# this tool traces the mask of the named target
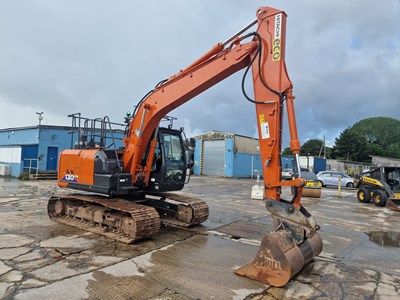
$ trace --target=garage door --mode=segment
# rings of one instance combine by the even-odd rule
[[[207,175],[220,176],[224,176],[225,152],[225,140],[213,140],[209,141],[203,141],[203,149],[202,170],[202,174]]]

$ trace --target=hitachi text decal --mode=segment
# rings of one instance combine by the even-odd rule
[[[275,61],[279,61],[281,58],[281,29],[282,23],[281,25],[282,19],[282,13],[275,15],[275,22],[274,35],[272,49],[272,60]]]

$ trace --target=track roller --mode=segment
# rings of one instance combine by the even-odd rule
[[[157,233],[160,228],[160,216],[154,208],[117,198],[108,198],[100,196],[75,194],[57,195],[50,198],[48,204],[48,214],[51,219],[57,222],[75,227],[98,234],[104,235],[110,238],[126,243],[132,243],[136,241],[146,239]]]

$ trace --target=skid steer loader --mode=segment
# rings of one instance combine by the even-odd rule
[[[367,203],[372,200],[374,204],[381,207],[385,206],[390,209],[400,211],[400,167],[394,167],[380,166],[363,173],[355,176],[355,181],[357,190],[357,197],[360,202]]]

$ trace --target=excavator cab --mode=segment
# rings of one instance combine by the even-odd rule
[[[164,192],[181,190],[184,186],[186,178],[186,171],[188,167],[184,142],[180,131],[169,128],[158,128],[157,144],[155,149],[153,162],[150,177],[149,184],[147,188],[148,192]]]

